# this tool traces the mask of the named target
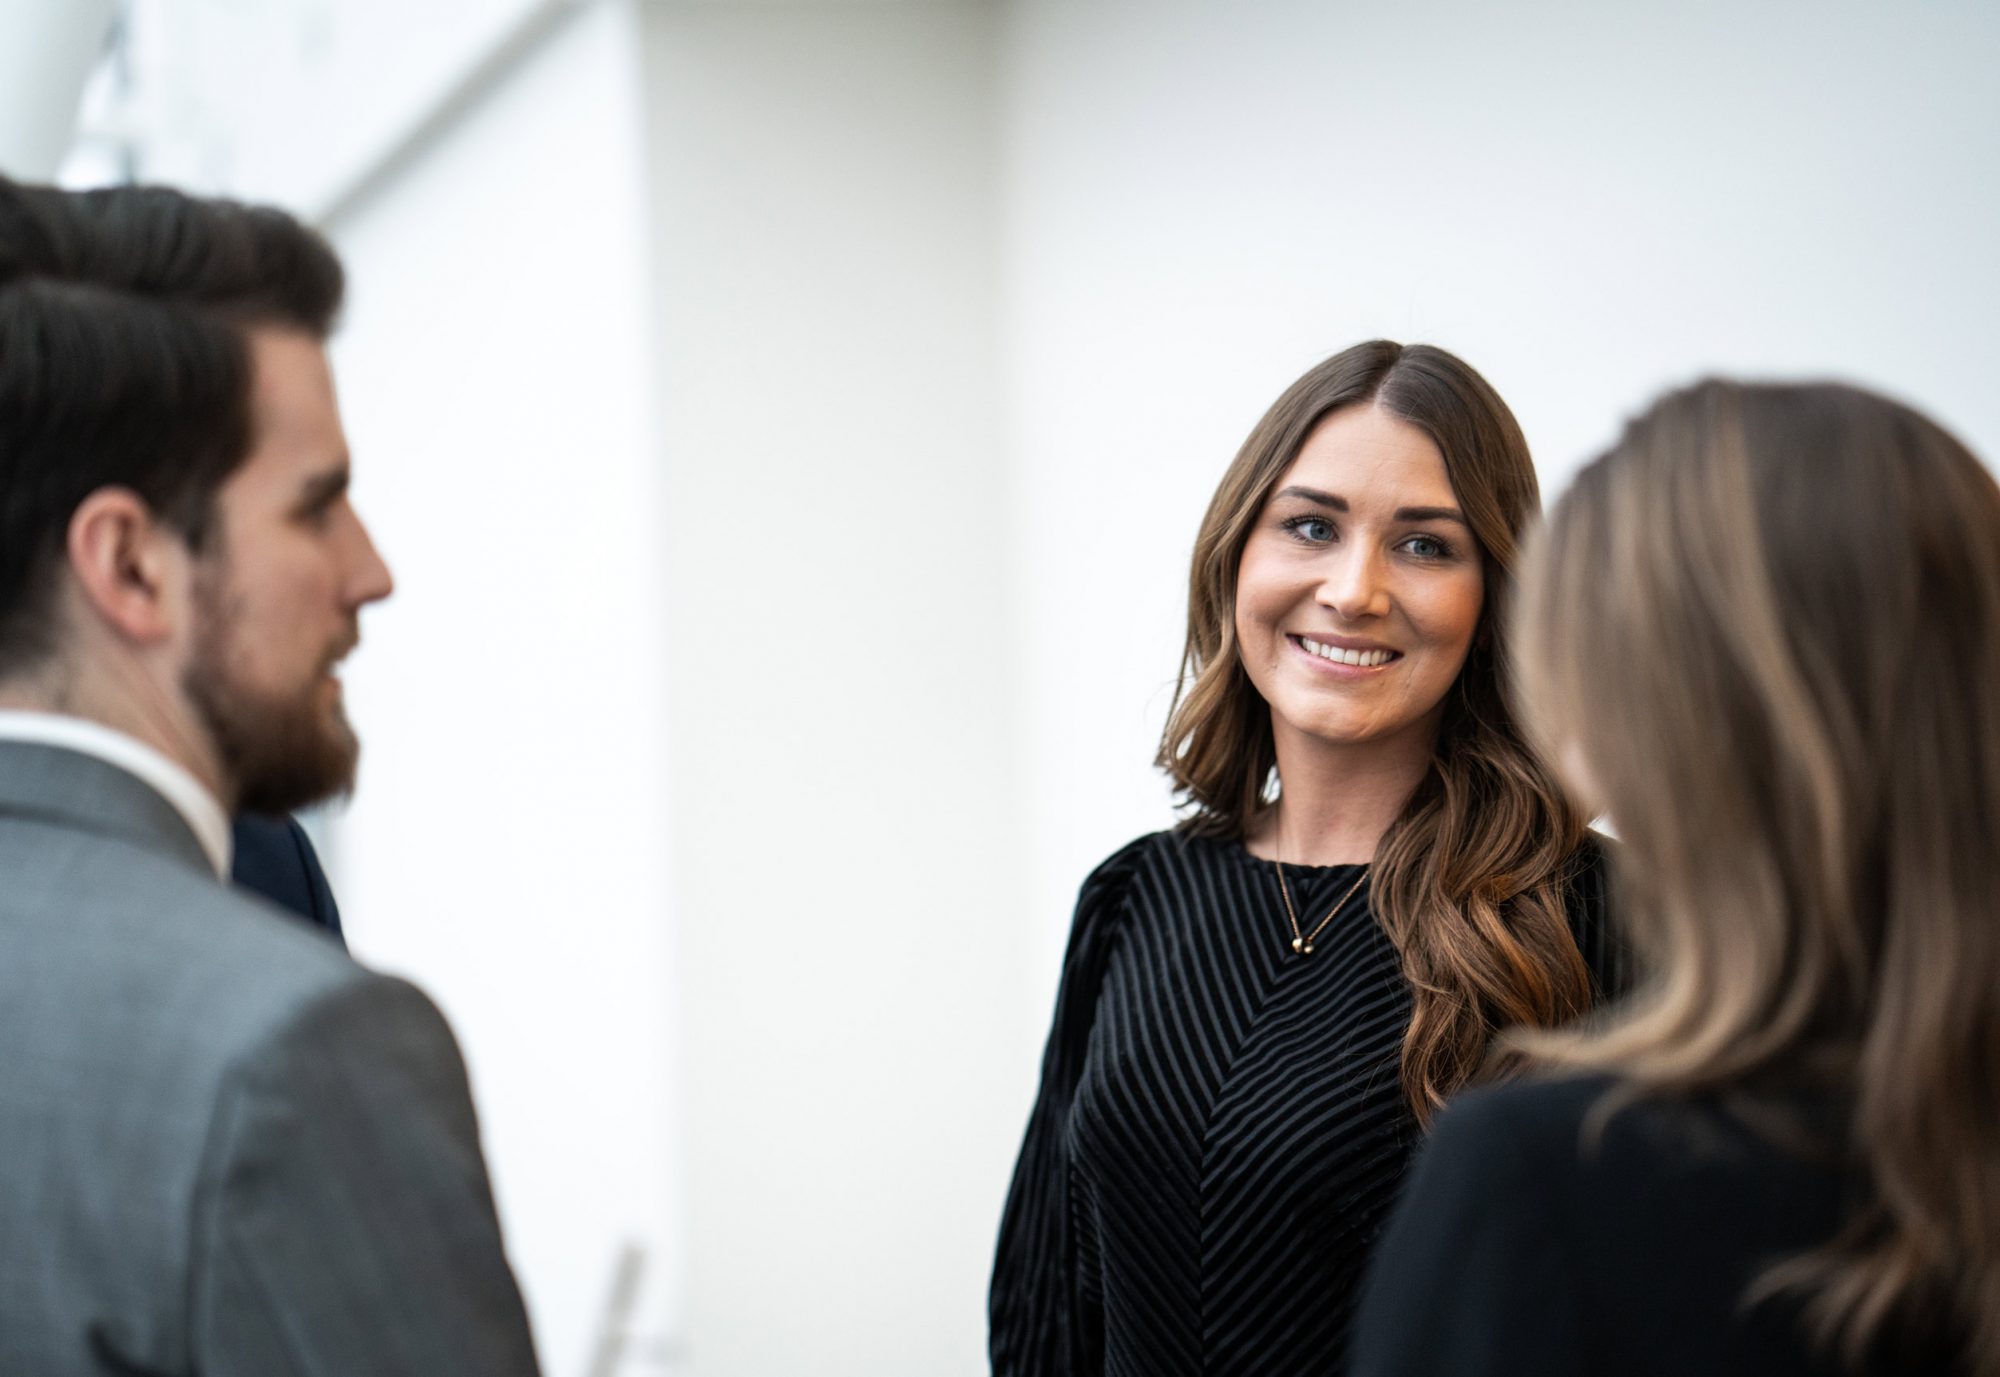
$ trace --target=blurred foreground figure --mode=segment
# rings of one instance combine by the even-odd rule
[[[500,1240],[462,1065],[452,1037],[431,1003],[409,984],[371,974],[264,902],[228,888],[232,810],[280,813],[350,786],[358,753],[334,667],[357,641],[359,608],[390,593],[390,576],[347,499],[348,461],[323,345],[343,290],[340,267],[325,243],[280,213],[134,187],[78,195],[0,181],[0,1047],[0,1372],[50,1377],[118,1373],[511,1377],[536,1371],[526,1319]]]
[[[1358,1335],[1361,1374],[1679,1374],[2000,1374],[2000,689],[2000,488],[1965,449],[1920,414],[1850,387],[1705,384],[1660,401],[1562,499],[1524,578],[1523,691],[1538,732],[1577,790],[1608,810],[1622,837],[1628,923],[1653,978],[1612,1022],[1589,1033],[1517,1035],[1514,1042],[1565,1077],[1472,1094],[1443,1115],[1379,1258]]]

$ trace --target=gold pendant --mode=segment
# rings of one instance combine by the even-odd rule
[[[1296,954],[1310,955],[1314,947],[1302,937],[1295,937],[1291,947]]]

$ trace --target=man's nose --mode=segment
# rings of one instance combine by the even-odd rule
[[[349,600],[355,608],[385,599],[394,591],[394,580],[389,568],[377,549],[368,531],[357,515],[353,523],[352,571],[348,581]]]
[[[1358,621],[1386,615],[1389,603],[1387,574],[1378,551],[1355,542],[1328,552],[1326,569],[1317,594],[1320,603],[1336,612],[1344,620]]]

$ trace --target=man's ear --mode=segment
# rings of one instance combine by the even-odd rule
[[[130,489],[116,486],[96,489],[75,509],[67,528],[66,558],[81,597],[110,628],[128,640],[151,646],[177,633],[191,558],[183,538],[160,520],[143,498]]]

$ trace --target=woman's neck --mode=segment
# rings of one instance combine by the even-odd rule
[[[1371,862],[1382,837],[1399,816],[1430,768],[1435,732],[1414,733],[1393,740],[1337,746],[1314,738],[1291,739],[1281,726],[1276,733],[1280,798],[1245,835],[1245,845],[1253,855],[1302,866]]]

